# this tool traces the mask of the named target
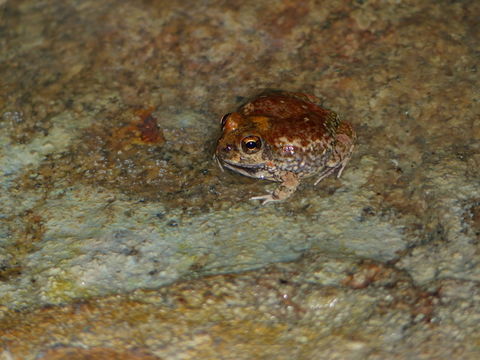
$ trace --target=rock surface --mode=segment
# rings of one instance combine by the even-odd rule
[[[480,79],[478,74],[480,2],[472,1],[326,1],[167,2],[162,0],[126,1],[0,1],[0,359],[253,359],[429,359],[480,359],[480,245]],[[353,158],[340,179],[328,178],[316,186],[307,180],[289,201],[263,207],[248,198],[275,187],[272,183],[257,181],[218,169],[211,159],[221,116],[265,88],[310,92],[355,126],[359,140]]]

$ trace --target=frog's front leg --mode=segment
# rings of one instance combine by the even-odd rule
[[[280,176],[281,183],[272,193],[264,195],[251,197],[251,200],[261,200],[263,205],[267,204],[267,203],[276,201],[280,201],[284,200],[288,198],[295,192],[298,187],[299,183],[299,177],[294,173],[290,172],[286,172]]]

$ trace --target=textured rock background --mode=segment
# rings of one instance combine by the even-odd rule
[[[3,0],[0,5],[0,359],[69,359],[100,358],[137,359],[272,359],[412,359],[480,358],[480,247],[480,89],[478,67],[480,52],[480,3],[473,1],[244,1],[240,3],[217,1],[58,1]],[[220,117],[266,87],[313,93],[357,128],[359,140],[356,152],[341,179],[329,178],[315,187],[307,180],[289,202],[262,207],[248,198],[274,186],[219,170],[211,159]]]

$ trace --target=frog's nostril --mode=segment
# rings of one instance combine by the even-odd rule
[[[233,146],[229,144],[228,144],[224,147],[223,151],[226,152],[230,152],[232,150]]]

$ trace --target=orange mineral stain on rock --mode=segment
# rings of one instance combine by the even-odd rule
[[[137,130],[140,134],[139,135],[141,142],[145,143],[164,144],[165,140],[163,133],[159,127],[158,128],[157,119],[152,115],[153,109],[152,107],[146,109],[138,110],[135,112],[138,117],[140,117],[140,121],[136,123]]]
[[[116,148],[123,148],[131,144],[142,145],[162,145],[165,141],[163,132],[159,127],[157,123],[157,119],[152,115],[153,109],[152,107],[144,109],[137,110],[133,113],[140,120],[135,120],[128,124],[115,130],[112,134],[111,139]]]
[[[76,347],[66,347],[64,348],[55,348],[45,351],[43,355],[43,359],[56,360],[62,360],[66,359],[73,360],[91,360],[100,359],[123,360],[159,360],[160,358],[150,354],[140,351],[130,350],[132,351],[120,351],[113,349],[96,347],[87,349]]]

